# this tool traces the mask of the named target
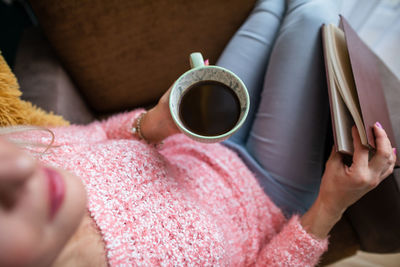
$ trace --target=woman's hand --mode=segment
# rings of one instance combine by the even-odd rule
[[[302,218],[302,223],[306,230],[321,238],[326,237],[333,225],[339,220],[346,209],[368,192],[374,188],[385,178],[392,173],[396,159],[395,151],[390,142],[385,132],[381,127],[379,123],[374,124],[374,131],[376,139],[376,152],[369,161],[369,150],[362,145],[356,127],[353,127],[352,132],[354,148],[353,162],[350,167],[345,165],[342,160],[342,156],[333,150],[327,163],[325,172],[323,176],[318,197],[316,201],[310,209]]]
[[[178,128],[172,118],[169,107],[169,98],[172,85],[164,94],[160,99],[157,105],[153,108],[149,110],[142,120],[141,125],[141,129],[142,133],[146,140],[152,143],[158,143],[169,136],[181,132]],[[208,59],[203,62],[207,66],[210,64]]]
[[[169,97],[172,85],[164,94],[160,99],[155,107],[149,110],[142,120],[141,127],[142,133],[146,140],[152,143],[157,143],[169,136],[180,132],[173,120],[169,108]]]
[[[353,164],[349,167],[342,163],[341,155],[332,151],[331,155],[326,165],[326,169],[322,179],[320,194],[321,201],[333,212],[343,212],[349,206],[355,202],[368,192],[374,188],[385,178],[393,172],[394,164],[396,160],[396,156],[385,131],[375,123],[374,130],[376,138],[376,152],[369,162],[369,150],[361,144],[360,138],[358,133],[356,127],[353,127],[352,132],[354,147]]]

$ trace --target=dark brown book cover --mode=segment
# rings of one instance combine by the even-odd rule
[[[399,138],[400,134],[398,130],[394,132],[393,127],[393,123],[399,120],[400,113],[395,114],[399,109],[389,107],[388,104],[392,105],[396,103],[396,98],[399,103],[400,93],[400,82],[395,76],[367,45],[365,44],[343,16],[341,16],[340,27],[344,33],[352,71],[357,92],[363,121],[368,141],[368,145],[372,148],[376,147],[374,139],[373,126],[377,121],[381,123],[387,134],[393,147],[397,147],[396,137]],[[396,166],[400,166],[400,160],[397,156]],[[393,114],[388,114],[390,110]],[[330,99],[331,103],[332,106],[332,99]]]

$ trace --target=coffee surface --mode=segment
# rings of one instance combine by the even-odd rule
[[[204,81],[192,85],[184,94],[181,99],[179,107],[179,116],[184,125],[191,131],[197,134],[205,136],[214,136],[223,134],[231,130],[237,124],[240,114],[240,103],[238,98],[234,92],[229,87],[222,83],[215,81]]]

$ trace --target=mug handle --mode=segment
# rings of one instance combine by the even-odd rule
[[[190,53],[190,65],[192,69],[195,68],[203,67],[205,66],[203,57],[201,53],[200,52]]]

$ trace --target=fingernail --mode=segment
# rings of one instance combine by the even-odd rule
[[[383,129],[382,125],[378,122],[375,123],[378,128]]]
[[[393,148],[393,152],[396,156],[397,154],[397,149],[395,148]]]
[[[209,64],[209,59],[206,59],[204,62],[204,64],[208,66]]]

